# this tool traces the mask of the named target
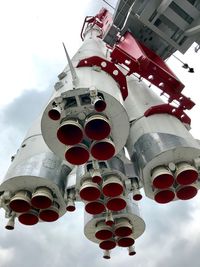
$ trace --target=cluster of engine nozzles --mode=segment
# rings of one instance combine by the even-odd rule
[[[126,201],[124,195],[124,187],[123,182],[120,177],[119,177],[115,175],[109,175],[105,177],[103,178],[105,179],[97,179],[98,175],[97,174],[93,176],[93,177],[85,179],[82,183],[79,194],[80,194],[81,199],[85,202],[85,210],[90,214],[99,214],[108,210],[116,212],[121,210],[125,208],[126,206]]]
[[[41,220],[47,222],[51,222],[56,221],[59,217],[59,205],[56,201],[55,203],[51,190],[45,187],[41,187],[37,189],[36,189],[34,193],[32,194],[31,192],[24,190],[19,191],[15,193],[15,194],[11,199],[9,205],[10,208],[13,212],[18,214],[18,218],[19,222],[25,225],[32,225],[37,224],[39,220]]]
[[[114,249],[116,246],[128,248],[129,254],[130,255],[134,255],[136,254],[134,249],[132,246],[134,245],[135,241],[133,236],[133,232],[134,230],[132,225],[130,221],[126,218],[119,218],[114,220],[112,225],[108,224],[107,223],[107,222],[102,220],[96,224],[96,228],[95,235],[96,239],[98,239],[99,243],[99,247],[105,251],[104,254],[104,258],[109,259],[110,257],[110,250]]]
[[[94,159],[99,160],[107,160],[113,157],[115,153],[115,146],[112,140],[111,135],[111,124],[108,118],[104,114],[100,113],[93,113],[86,117],[85,121],[81,121],[75,118],[68,118],[62,119],[59,127],[57,131],[57,138],[62,144],[66,145],[65,156],[66,160],[70,163],[76,165],[80,165],[86,163],[89,159],[91,155]],[[60,119],[60,113],[57,107],[49,111],[49,116],[52,120],[56,120]],[[104,101],[97,101],[99,102],[103,102],[103,104],[99,103],[100,109],[97,104],[95,110],[99,112],[102,111],[102,106],[105,110],[106,105]]]
[[[172,201],[176,198],[180,200],[187,200],[192,198],[197,195],[198,189],[195,183],[198,179],[198,172],[196,168],[186,162],[182,162],[175,165],[172,172],[168,167],[162,166],[157,167],[153,170],[151,180],[152,178],[152,185],[154,193],[154,198],[156,202],[164,204],[164,203],[168,203]]]

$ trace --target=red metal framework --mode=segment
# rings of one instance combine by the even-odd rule
[[[103,35],[107,30],[112,23],[113,21],[111,14],[104,8],[102,8],[99,13],[95,16],[86,16],[86,17],[83,24],[81,31],[81,37],[82,41],[84,39],[83,35],[85,28],[87,28],[88,25],[91,24],[91,26],[97,25],[102,31],[101,35],[98,37],[102,38]]]
[[[127,74],[128,76],[135,72],[139,74],[142,77],[150,81],[154,85],[161,89],[165,93],[169,96],[168,102],[170,103],[175,99],[179,104],[179,108],[183,110],[184,109],[191,109],[195,105],[193,101],[181,94],[181,92],[184,86],[178,78],[174,74],[161,58],[152,51],[140,43],[128,32],[121,38],[118,44],[115,45],[111,54],[112,61],[116,64],[122,64],[126,66],[129,70]]]
[[[124,100],[128,96],[128,92],[126,78],[122,72],[115,66],[118,64],[124,66],[128,69],[127,75],[130,75],[134,73],[138,73],[142,77],[149,81],[160,89],[162,93],[168,96],[168,104],[165,104],[152,107],[145,112],[144,116],[149,116],[154,114],[163,113],[171,114],[181,120],[183,123],[190,124],[190,119],[184,111],[186,109],[190,110],[195,104],[192,100],[181,93],[184,87],[182,83],[175,75],[162,59],[154,52],[135,39],[130,32],[126,32],[125,35],[120,38],[119,42],[112,47],[108,47],[111,51],[111,58],[112,62],[110,62],[98,57],[91,57],[80,61],[77,67],[90,66],[98,66],[111,75],[119,84],[122,95]],[[100,28],[102,32],[99,37],[102,38],[105,34],[113,22],[111,14],[104,8],[94,17],[86,17],[81,33],[81,37],[83,40],[83,33],[85,28],[90,24],[91,27],[96,25]],[[173,101],[176,101],[177,107],[169,104]],[[103,64],[104,61],[107,64]]]
[[[97,66],[101,68],[101,69],[109,74],[118,82],[121,93],[124,100],[125,100],[128,95],[128,92],[126,79],[122,72],[111,62],[106,60],[103,58],[96,56],[92,56],[94,57],[91,57],[81,60],[77,66],[78,67],[86,67]]]
[[[159,114],[166,113],[174,116],[184,123],[190,125],[191,121],[191,120],[188,116],[182,109],[178,108],[175,107],[169,104],[160,104],[162,105],[157,105],[152,107],[147,110],[146,111],[144,114],[146,117],[156,114]]]

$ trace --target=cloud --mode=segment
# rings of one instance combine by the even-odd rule
[[[26,90],[19,96],[13,99],[11,103],[10,103],[0,110],[0,124],[1,132],[0,130],[1,150],[0,158],[1,164],[0,174],[2,178],[5,172],[9,165],[11,156],[15,154],[18,148],[22,142],[25,136],[27,131],[31,126],[33,122],[39,115],[42,109],[45,105],[47,100],[50,96],[52,91],[52,86],[50,86],[45,90],[39,91],[32,89]]]
[[[129,257],[126,249],[117,248],[111,252],[112,259],[109,261],[102,259],[102,252],[97,245],[89,241],[84,237],[83,230],[83,204],[78,204],[77,212],[65,214],[59,221],[52,223],[44,223],[31,227],[22,226],[18,222],[15,230],[11,232],[1,229],[0,250],[2,254],[6,250],[11,260],[1,264],[1,267],[12,267],[16,266],[25,267],[27,266],[32,267],[36,265],[40,267],[45,266],[55,267],[73,266],[77,267],[81,266],[93,266],[100,267],[115,266],[117,267],[134,265],[140,267],[157,267],[161,266],[168,267],[187,267],[192,258],[192,267],[199,267],[199,238],[191,238],[196,233],[196,229],[191,230],[193,217],[191,215],[195,210],[192,202],[176,203],[170,206],[162,205],[161,206],[155,205],[149,200],[144,200],[143,206],[143,213],[147,226],[146,230],[143,236],[136,240],[136,248],[137,254],[133,257]],[[185,234],[190,228],[190,235]]]
[[[27,130],[32,124],[38,115],[39,116],[42,110],[42,107],[44,107],[47,101],[46,100],[50,97],[52,90],[53,87],[47,89],[43,91],[38,91],[33,89],[26,91],[25,91],[18,97],[17,97],[8,105],[1,111],[2,124],[6,125],[6,127],[9,127],[13,129],[13,131],[20,131],[21,134],[25,134]]]

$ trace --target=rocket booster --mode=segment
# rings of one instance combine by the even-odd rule
[[[70,61],[66,50],[68,64],[59,75],[51,97],[40,117],[33,125],[16,154],[13,158],[9,169],[0,187],[0,203],[5,212],[8,222],[6,229],[13,230],[16,217],[23,225],[33,225],[39,222],[52,222],[57,220],[67,212],[70,213],[76,210],[76,202],[81,200],[84,204],[84,233],[87,238],[98,245],[100,249],[104,250],[104,259],[110,259],[110,251],[117,247],[126,247],[130,256],[135,255],[134,243],[143,233],[145,229],[145,223],[139,211],[138,202],[145,196],[160,204],[166,204],[172,201],[192,199],[197,193],[200,186],[199,182],[200,156],[200,143],[192,137],[189,131],[189,117],[184,113],[184,109],[192,107],[194,103],[179,92],[174,93],[171,85],[182,86],[165,66],[163,61],[155,55],[156,63],[144,53],[146,62],[151,63],[147,69],[140,56],[137,62],[133,57],[139,45],[130,35],[125,35],[118,38],[118,43],[112,47],[108,46],[104,40],[105,33],[110,24],[110,15],[106,9],[102,9],[95,17],[87,17],[82,31],[83,44]],[[181,105],[177,107],[162,101],[136,73],[141,73],[146,77],[151,66],[155,67],[157,62],[162,62],[162,70],[156,65],[163,77],[167,77],[167,91],[171,99],[178,99]],[[166,84],[159,83],[163,91]],[[148,56],[152,57],[152,53],[148,52]],[[140,194],[143,187],[144,195]]]

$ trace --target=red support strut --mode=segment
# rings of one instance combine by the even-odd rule
[[[142,77],[146,79],[156,86],[169,96],[168,102],[175,100],[179,103],[179,109],[191,109],[195,105],[193,101],[181,94],[181,92],[184,86],[178,78],[174,74],[166,64],[159,56],[149,49],[143,45],[132,36],[128,31],[121,39],[118,44],[115,45],[113,50],[111,54],[112,61],[116,64],[123,64],[129,69],[128,76],[135,72],[139,74]]]

